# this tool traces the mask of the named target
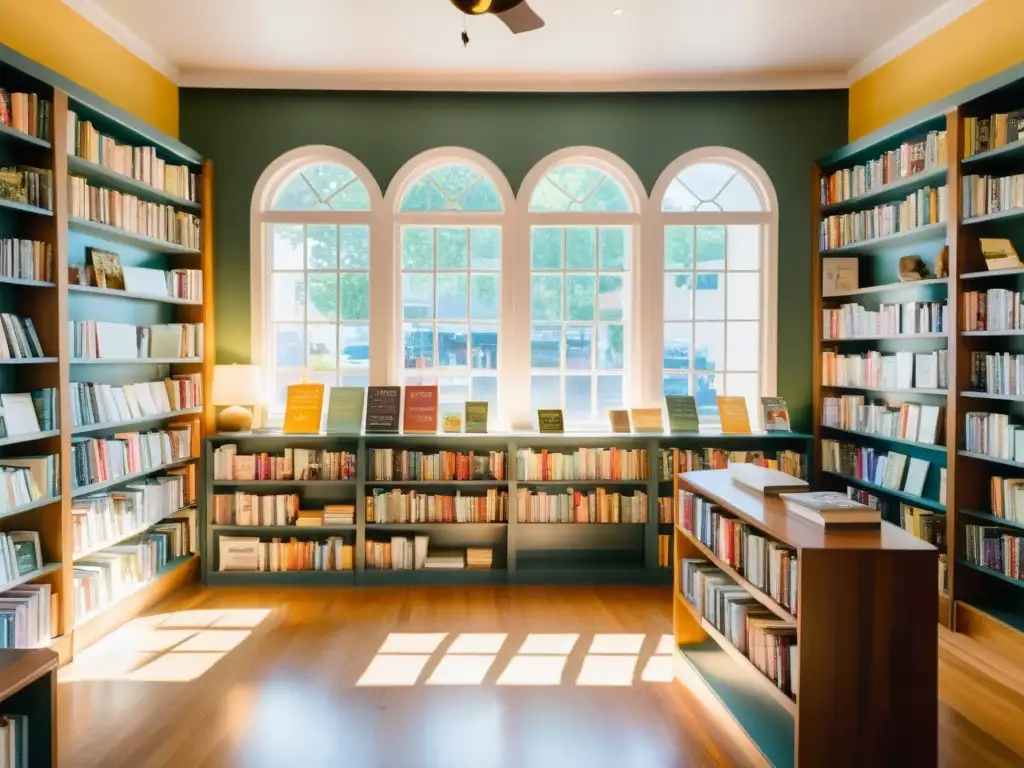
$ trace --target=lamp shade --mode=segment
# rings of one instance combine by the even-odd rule
[[[260,367],[255,365],[215,365],[212,400],[213,406],[250,405],[256,405],[263,403],[262,384],[262,375]]]

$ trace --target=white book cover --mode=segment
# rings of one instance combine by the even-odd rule
[[[922,443],[934,444],[937,439],[939,420],[941,413],[941,408],[938,406],[931,406],[925,405],[921,407],[920,421],[917,440]]]
[[[429,536],[416,536],[414,540],[414,569],[422,569],[426,563],[429,541]]]
[[[884,485],[884,479],[886,475],[888,458],[886,456],[882,456],[877,459],[874,477],[871,478],[871,482],[877,485]]]
[[[96,322],[96,330],[98,345],[97,357],[101,358],[116,359],[138,359],[137,336],[137,326],[127,324],[103,322]]]
[[[905,492],[922,497],[929,464],[927,461],[916,458],[910,458],[909,467],[903,489]]]
[[[133,418],[131,414],[125,394],[124,388],[114,388],[111,392],[118,416],[118,420],[122,420],[126,421]]]
[[[166,272],[156,269],[126,266],[122,268],[126,292],[130,292],[164,297],[169,296],[167,285]]]
[[[917,405],[909,405],[907,409],[907,417],[905,433],[902,437],[907,440],[914,441],[918,440],[921,407]]]
[[[135,385],[126,385],[123,389],[123,391],[129,413],[129,419],[137,419],[142,416],[135,390]]]
[[[907,353],[896,353],[897,371],[896,389],[909,389],[913,387],[913,358],[911,354]]]
[[[135,393],[141,410],[143,415],[152,415],[160,412],[152,398],[152,394],[147,384],[141,384],[135,387]]]
[[[153,358],[182,358],[182,326],[178,324],[170,324],[168,325],[155,325],[150,327],[149,356]]]
[[[900,489],[903,479],[907,456],[901,454],[890,452],[887,457],[886,468],[882,484],[884,487],[896,490]]]
[[[735,482],[764,494],[777,494],[784,491],[792,491],[808,488],[808,482],[773,469],[761,467],[751,464],[739,462],[730,462],[728,469],[731,479]]]
[[[0,395],[0,405],[2,405],[3,416],[8,436],[36,433],[40,431],[37,416],[30,393],[5,393]]]

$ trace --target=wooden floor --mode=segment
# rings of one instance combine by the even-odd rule
[[[173,596],[149,615],[117,631],[61,671],[59,689],[60,765],[76,768],[245,767],[444,768],[554,768],[564,766],[648,768],[748,764],[694,695],[675,683],[667,683],[670,613],[667,588],[447,588],[323,590],[202,589],[194,587]],[[1022,765],[965,713],[940,703],[941,762],[943,766]]]

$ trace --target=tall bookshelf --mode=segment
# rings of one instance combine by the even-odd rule
[[[57,596],[58,612],[53,617],[54,641],[50,644],[63,661],[195,576],[199,568],[196,555],[169,562],[156,577],[76,622],[72,507],[76,499],[93,491],[116,490],[128,483],[161,474],[162,467],[82,488],[72,488],[71,448],[73,439],[152,430],[186,414],[198,417],[203,433],[214,416],[201,407],[157,416],[86,427],[72,427],[70,383],[95,382],[115,385],[160,380],[174,373],[199,373],[208,402],[214,361],[211,207],[213,167],[190,149],[135,119],[120,109],[6,47],[0,46],[0,86],[34,92],[52,104],[51,134],[42,140],[0,125],[0,166],[35,166],[52,171],[52,210],[39,210],[0,200],[0,237],[29,237],[53,245],[53,281],[45,282],[0,277],[0,309],[34,320],[46,358],[26,361],[0,361],[0,393],[24,392],[54,386],[59,392],[59,430],[0,440],[0,459],[55,453],[59,458],[60,497],[29,504],[0,517],[0,530],[39,530],[45,567],[22,581],[48,582]],[[143,325],[171,323],[203,323],[204,358],[196,360],[75,360],[68,322],[94,320]],[[69,181],[70,176],[84,177],[92,186],[117,190],[193,213],[202,219],[200,247],[192,248],[70,216]],[[155,148],[156,155],[169,163],[187,165],[201,176],[196,204],[68,153],[69,115],[72,111],[120,144]],[[117,253],[123,266],[200,269],[203,273],[203,300],[196,302],[155,297],[87,286],[69,285],[68,266],[85,263],[87,247]],[[193,457],[174,464],[198,463],[201,434],[196,436]]]
[[[965,293],[995,289],[1024,292],[1024,269],[987,271],[980,249],[980,238],[1005,238],[1024,254],[1024,207],[972,216],[962,208],[969,175],[1007,176],[1024,172],[1024,139],[979,153],[967,152],[965,120],[1024,109],[1024,67],[1018,66],[956,93],[821,159],[813,170],[815,228],[812,238],[815,271],[813,278],[815,323],[814,354],[815,454],[820,459],[821,441],[842,434],[843,441],[926,457],[919,448],[897,441],[841,432],[822,426],[822,398],[831,392],[822,383],[821,352],[829,346],[822,338],[821,313],[833,300],[822,296],[821,258],[839,253],[824,253],[818,247],[818,224],[827,213],[819,204],[818,186],[821,175],[857,164],[935,128],[947,131],[944,169],[936,168],[898,182],[850,205],[868,207],[880,200],[901,198],[917,187],[943,179],[948,186],[945,222],[838,251],[861,254],[861,289],[845,299],[865,303],[875,296],[901,295],[899,300],[948,300],[951,327],[944,338],[864,341],[855,344],[885,351],[936,344],[949,350],[949,393],[926,396],[946,406],[945,438],[941,445],[926,449],[937,465],[941,460],[947,468],[946,505],[927,505],[933,499],[926,484],[922,507],[944,512],[948,572],[945,592],[940,592],[940,622],[950,627],[990,641],[1013,654],[1024,648],[1024,581],[967,560],[967,526],[988,526],[1010,536],[1024,535],[1024,525],[992,514],[991,478],[1024,479],[1024,463],[967,451],[967,413],[1007,414],[1011,424],[1024,424],[1024,395],[981,393],[971,381],[975,353],[1024,353],[1024,331],[968,330],[964,315]],[[894,285],[893,267],[901,255],[920,255],[928,263],[943,245],[949,246],[949,278]],[[894,507],[899,502],[920,503],[923,499],[907,499],[885,489],[874,489]],[[818,472],[819,483],[839,488],[845,479]],[[896,401],[913,393],[880,393]]]
[[[212,585],[256,585],[327,584],[348,585],[601,584],[668,583],[672,577],[670,551],[667,567],[658,567],[659,536],[672,537],[673,522],[659,522],[658,498],[675,501],[679,472],[659,472],[660,450],[674,457],[680,451],[711,448],[772,454],[788,449],[808,455],[812,436],[798,433],[658,435],[601,434],[559,435],[532,433],[338,436],[259,433],[227,434],[210,436],[204,445],[203,548],[201,558],[205,583]],[[339,536],[355,547],[353,571],[230,572],[219,570],[219,539],[224,535],[305,540]],[[396,489],[443,494],[482,495],[488,488],[509,493],[508,522],[464,523],[368,523],[365,499],[376,491]],[[355,480],[215,481],[213,451],[226,444],[237,444],[239,454],[263,453],[282,455],[285,448],[311,448],[356,454]],[[646,523],[533,523],[520,521],[516,502],[518,491],[558,493],[570,488],[583,492],[600,488],[629,495],[639,490],[647,496]],[[373,481],[369,466],[371,451],[377,448],[418,451],[506,452],[506,480]],[[574,453],[579,447],[637,449],[648,451],[650,476],[637,480],[518,480],[515,468],[516,451],[527,448],[554,453]],[[355,524],[348,526],[318,527],[230,525],[213,524],[213,495],[238,492],[299,494],[301,509],[321,509],[327,503],[350,503],[356,506]],[[377,570],[365,567],[365,542],[421,534],[429,535],[432,549],[492,548],[493,560],[491,570]]]

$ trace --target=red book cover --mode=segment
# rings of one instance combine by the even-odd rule
[[[434,385],[427,386],[417,385],[407,385],[405,389],[403,424],[403,431],[408,434],[436,433],[438,425],[438,387]]]

